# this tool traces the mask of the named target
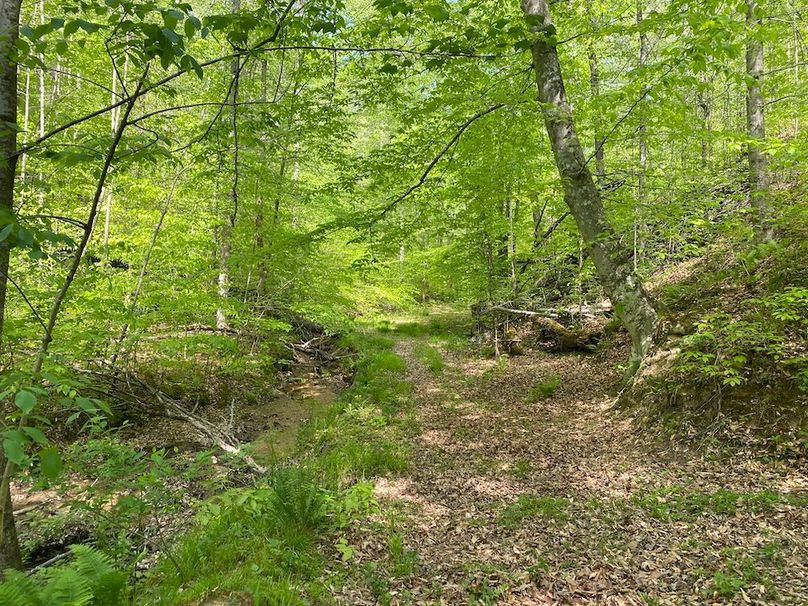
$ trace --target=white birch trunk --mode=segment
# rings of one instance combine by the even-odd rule
[[[632,268],[630,256],[620,242],[607,217],[600,194],[585,160],[583,150],[577,135],[570,105],[567,98],[557,51],[544,34],[552,24],[547,0],[522,0],[522,8],[526,16],[539,23],[533,27],[537,35],[533,41],[532,50],[539,100],[544,114],[544,120],[560,178],[563,184],[565,200],[578,226],[579,231],[590,253],[602,285],[611,299],[632,339],[632,361],[636,367],[653,345],[658,319],[650,297]]]

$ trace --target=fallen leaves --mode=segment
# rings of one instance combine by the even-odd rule
[[[397,351],[407,360],[421,433],[413,439],[409,477],[376,479],[376,495],[387,504],[402,504],[395,525],[419,560],[417,571],[404,577],[385,577],[386,598],[360,582],[341,603],[558,605],[573,604],[628,606],[643,604],[805,604],[808,597],[808,511],[804,501],[784,498],[752,507],[757,495],[776,491],[786,496],[804,493],[808,484],[804,468],[749,457],[724,460],[681,448],[675,452],[636,432],[636,426],[612,407],[622,351],[596,355],[532,353],[498,363],[471,355],[444,352],[445,370],[439,376],[427,370],[413,353],[413,339],[398,342]],[[512,527],[501,524],[502,512],[524,494],[568,504],[557,520],[529,514]],[[359,530],[361,559],[384,568],[392,558],[382,536],[383,526]],[[538,378],[559,375],[561,387],[549,397],[532,404],[525,395]],[[656,507],[683,507],[682,516],[654,517]]]

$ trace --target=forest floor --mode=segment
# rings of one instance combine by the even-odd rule
[[[397,336],[395,350],[407,363],[418,430],[409,439],[409,472],[376,480],[376,495],[387,511],[384,524],[368,523],[351,536],[351,568],[362,570],[362,581],[344,589],[339,601],[352,604],[599,604],[603,605],[740,603],[808,604],[808,475],[801,463],[762,458],[755,453],[671,446],[648,434],[614,405],[626,352],[618,347],[593,354],[533,352],[496,362],[464,347],[458,336]]]

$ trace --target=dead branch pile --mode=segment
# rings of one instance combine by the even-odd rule
[[[145,382],[129,370],[104,365],[93,368],[80,369],[79,372],[91,380],[87,389],[105,401],[114,409],[128,416],[135,415],[150,417],[163,417],[182,421],[194,428],[203,442],[220,449],[225,452],[239,456],[252,469],[261,472],[266,470],[242,451],[239,440],[227,429],[204,418],[167,394]]]
[[[595,349],[602,336],[605,325],[612,312],[612,305],[607,301],[598,303],[557,308],[533,308],[525,304],[518,305],[508,302],[492,304],[478,303],[471,308],[475,320],[477,339],[492,344],[498,354],[503,351],[512,355],[522,354],[526,348],[547,348],[558,351],[591,351]]]

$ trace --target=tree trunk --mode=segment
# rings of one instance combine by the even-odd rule
[[[644,208],[646,200],[647,153],[647,126],[642,106],[638,112],[639,116],[638,135],[638,184],[637,207],[634,222],[634,245],[633,264],[636,271],[642,249]],[[644,70],[648,57],[648,39],[645,33],[641,31],[639,35],[639,52],[638,61],[640,70]],[[643,0],[636,0],[636,24],[641,26],[643,19]],[[648,87],[644,84],[642,88],[643,97],[648,93]],[[644,80],[644,71],[640,71]]]
[[[755,230],[758,241],[766,241],[772,238],[772,230],[769,205],[769,183],[766,154],[760,146],[765,136],[764,101],[761,89],[764,70],[764,47],[758,36],[761,24],[761,19],[758,13],[757,0],[747,0],[747,13],[746,17],[747,29],[746,57],[747,87],[746,105],[747,133],[750,140],[748,147],[749,177],[749,201],[756,214]]]
[[[564,197],[592,258],[602,285],[610,297],[632,339],[632,362],[637,365],[652,346],[658,319],[652,302],[632,268],[630,256],[618,239],[607,217],[599,191],[586,164],[582,148],[575,129],[571,108],[566,96],[557,50],[547,39],[553,31],[547,0],[522,0],[522,8],[537,34],[533,42],[532,50],[539,100],[542,104],[545,124],[564,191]]]
[[[40,67],[38,71],[39,110],[38,121],[38,137],[43,137],[45,133],[45,111],[46,99],[45,76],[44,70]],[[37,175],[38,191],[38,201],[41,209],[45,203],[45,188],[43,175],[41,168]],[[39,0],[38,6],[40,26],[45,23],[44,4],[44,0]],[[38,54],[39,59],[44,62],[44,54]]]
[[[92,201],[88,218],[84,225],[83,233],[72,259],[68,272],[52,303],[48,318],[31,373],[35,377],[41,373],[44,362],[47,356],[61,308],[78,271],[92,234],[92,228],[98,214],[101,198],[116,152],[128,123],[128,119],[141,90],[146,77],[145,72],[135,92],[126,106],[125,112],[106,155]],[[10,498],[10,482],[16,467],[12,461],[5,460],[0,485],[0,517],[3,521],[3,532],[0,536],[0,554],[13,550],[17,540],[14,524],[12,504]],[[28,414],[24,413],[19,419],[17,430],[21,430],[28,420]]]
[[[5,125],[17,125],[17,65],[12,63],[10,54],[18,37],[21,0],[0,0],[0,214],[0,222],[11,217],[13,207],[17,158],[15,154],[17,146],[16,128],[11,128]],[[1,487],[0,499],[9,505],[3,509],[0,538],[0,578],[4,569],[23,567],[14,521],[10,497],[10,488],[7,484]],[[0,347],[2,344],[10,255],[7,239],[0,244]],[[5,468],[6,460],[0,448],[0,468]]]
[[[590,80],[590,91],[593,101],[597,100],[600,93],[600,73],[598,59],[591,37],[588,44],[588,60]],[[600,125],[596,122],[595,126],[594,147],[595,167],[595,173],[599,184],[605,176],[604,141],[600,135]],[[595,30],[596,23],[592,11],[592,3],[588,2],[586,8],[593,31]]]
[[[238,120],[238,107],[239,79],[242,66],[238,57],[231,62],[232,88],[232,107],[231,111],[233,144],[233,174],[231,182],[230,194],[231,210],[228,214],[227,222],[223,225],[220,231],[220,238],[219,274],[217,283],[218,295],[221,301],[220,305],[216,312],[216,327],[220,330],[226,330],[230,328],[224,305],[229,297],[230,272],[229,268],[232,240],[234,236],[236,219],[238,214],[239,157]],[[233,0],[232,5],[233,13],[240,12],[240,0]]]
[[[699,76],[702,86],[697,95],[697,100],[699,109],[703,123],[703,133],[701,139],[701,169],[707,168],[710,152],[711,126],[712,98],[712,89],[706,73]]]

